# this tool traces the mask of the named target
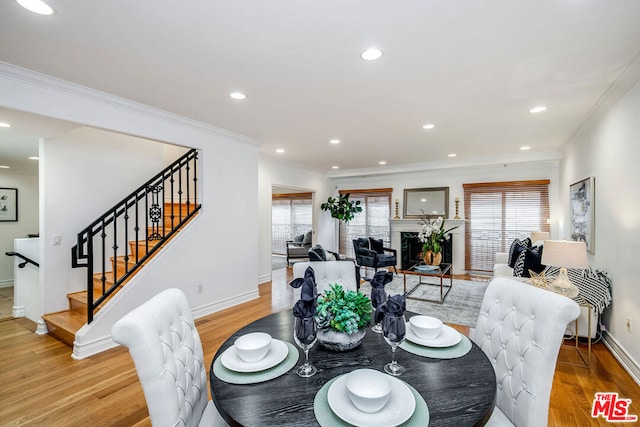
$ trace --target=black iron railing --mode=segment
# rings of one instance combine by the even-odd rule
[[[183,225],[202,207],[198,201],[197,150],[193,149],[177,160],[137,189],[78,234],[77,245],[72,248],[72,267],[87,267],[87,285],[88,323],[92,322],[94,314],[98,307],[178,230]],[[101,295],[94,297],[94,282],[99,286]]]
[[[22,259],[24,261],[20,263],[18,265],[19,268],[24,268],[29,262],[37,267],[39,267],[39,263],[18,252],[10,251],[12,252],[5,252],[5,255],[10,256],[15,256]]]

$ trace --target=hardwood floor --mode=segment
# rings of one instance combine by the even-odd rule
[[[72,360],[70,348],[47,335],[39,336],[33,333],[35,325],[26,319],[0,320],[0,426],[25,425],[44,426],[150,426],[146,405],[133,363],[127,351],[120,347],[83,360]],[[640,416],[640,389],[602,344],[596,344],[593,349],[591,369],[557,365],[551,399],[549,426],[608,425],[602,418],[595,420],[589,416],[595,392],[618,392],[621,397],[632,399],[629,412]],[[235,331],[256,319],[271,313],[291,308],[293,304],[293,290],[289,286],[291,269],[274,270],[273,282],[260,285],[260,298],[237,307],[211,315],[196,321],[203,345],[207,367],[222,342]],[[561,357],[570,357],[572,350],[561,350]],[[469,328],[459,327],[464,334]]]

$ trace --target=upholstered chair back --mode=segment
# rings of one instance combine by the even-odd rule
[[[472,332],[472,339],[478,344],[488,357],[493,365],[497,380],[497,405],[488,425],[514,425],[519,427],[540,426],[547,426],[550,395],[557,357],[567,325],[578,317],[580,310],[576,302],[558,294],[507,278],[494,278],[489,284],[483,299],[476,327]]]
[[[307,267],[311,266],[314,271],[318,294],[322,294],[324,290],[329,288],[329,285],[340,284],[346,290],[358,290],[356,279],[356,268],[353,261],[324,261],[322,262],[298,262],[293,265],[293,278],[303,277]]]
[[[111,329],[113,340],[127,347],[133,359],[144,393],[153,426],[177,426],[226,425],[208,397],[208,385],[201,342],[186,297],[183,292],[177,289],[168,289],[158,294],[120,319]]]

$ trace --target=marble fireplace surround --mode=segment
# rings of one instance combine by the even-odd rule
[[[465,263],[464,238],[466,221],[462,219],[458,220],[446,219],[444,225],[446,229],[457,226],[459,227],[451,232],[452,242],[452,256],[453,260],[452,271],[455,274],[466,274]],[[420,232],[422,228],[422,223],[417,219],[390,219],[391,235],[391,247],[398,249],[398,260],[402,260],[401,247],[401,232]]]

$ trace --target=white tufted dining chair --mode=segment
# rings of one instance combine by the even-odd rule
[[[153,426],[227,426],[212,401],[208,400],[208,385],[201,342],[186,297],[180,289],[168,289],[158,294],[126,315],[113,325],[111,332],[114,341],[127,347],[133,359],[144,393]]]
[[[524,427],[547,426],[550,395],[557,357],[567,324],[577,318],[580,312],[578,304],[574,301],[558,294],[507,278],[494,278],[489,284],[483,299],[476,327],[470,334],[472,339],[485,353],[493,364],[497,380],[496,406],[487,426],[511,426]]]
[[[303,277],[307,267],[311,266],[314,271],[318,294],[321,294],[333,284],[340,284],[346,290],[351,290],[356,291],[358,288],[356,278],[356,273],[354,261],[314,261],[312,262],[298,262],[293,265],[293,279]]]

